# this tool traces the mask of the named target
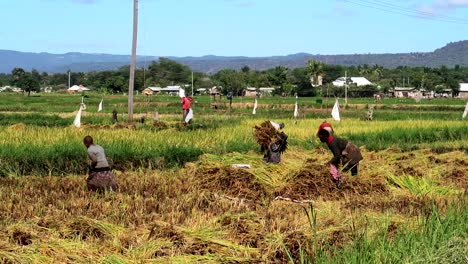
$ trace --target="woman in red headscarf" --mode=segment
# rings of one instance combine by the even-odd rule
[[[345,139],[339,138],[332,135],[333,130],[332,126],[328,123],[325,122],[320,125],[319,130],[317,134],[321,142],[326,143],[329,148],[333,154],[333,158],[328,162],[330,165],[330,171],[333,179],[339,188],[342,182],[342,178],[340,173],[338,169],[340,165],[344,166],[344,171],[346,172],[351,171],[352,175],[355,176],[358,174],[358,169],[359,163],[363,158],[359,148],[351,142]]]

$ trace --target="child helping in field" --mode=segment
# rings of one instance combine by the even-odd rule
[[[325,142],[333,154],[333,158],[328,162],[330,165],[330,172],[332,176],[335,183],[340,187],[342,182],[342,178],[340,174],[338,169],[340,164],[344,166],[344,171],[346,172],[351,171],[352,175],[354,176],[358,174],[358,168],[359,162],[363,159],[360,151],[358,147],[351,142],[347,140],[333,136],[330,131],[330,128],[332,131],[331,125],[320,128],[317,134],[321,142]]]
[[[91,160],[91,164],[89,168],[89,175],[87,179],[87,186],[88,190],[99,192],[117,190],[117,185],[115,177],[110,168],[107,160],[105,154],[104,149],[100,146],[93,143],[93,138],[90,136],[86,136],[83,140],[84,145],[87,147],[87,152],[88,156]]]

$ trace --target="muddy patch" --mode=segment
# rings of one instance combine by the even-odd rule
[[[466,190],[468,189],[468,173],[467,169],[460,168],[456,168],[452,170],[445,175],[444,176],[445,179],[447,179],[456,186]]]

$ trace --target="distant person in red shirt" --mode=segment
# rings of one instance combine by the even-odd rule
[[[191,103],[193,100],[193,98],[191,97],[182,97],[181,99],[183,114],[183,121],[186,122],[186,118],[191,108]]]

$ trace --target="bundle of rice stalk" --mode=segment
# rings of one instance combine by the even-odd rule
[[[122,227],[114,225],[113,224],[97,220],[85,217],[80,217],[73,221],[69,226],[70,230],[67,230],[71,236],[76,235],[80,236],[84,240],[88,239],[92,237],[100,239],[109,239],[116,238],[123,229]]]
[[[277,131],[268,120],[259,125],[254,126],[254,135],[256,139],[258,144],[263,148],[267,149],[269,145],[273,140],[278,132]]]
[[[284,142],[281,146],[281,152],[285,151],[287,147],[287,143],[286,142],[287,136],[284,132],[280,131],[279,131],[274,127],[270,121],[265,121],[259,125],[254,126],[254,135],[258,144],[260,145],[262,150],[266,150],[269,149],[270,144],[276,142],[280,140]]]

